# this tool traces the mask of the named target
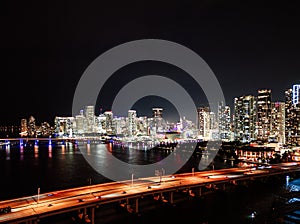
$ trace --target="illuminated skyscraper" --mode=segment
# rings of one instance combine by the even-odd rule
[[[115,117],[113,120],[113,126],[114,134],[118,135],[119,136],[123,136],[127,129],[127,127],[126,118],[124,117]]]
[[[292,97],[293,93],[292,89],[287,89],[285,92],[285,139],[287,144],[291,144],[292,140],[291,136],[292,136],[293,131],[292,130],[294,116],[294,112],[293,108],[294,108],[292,101]]]
[[[285,144],[285,103],[283,102],[272,102],[271,121],[271,127],[270,140],[280,143]]]
[[[249,142],[257,139],[256,122],[257,113],[256,106],[256,97],[251,95],[246,95],[248,96],[242,96],[234,99],[234,114],[233,118],[234,132],[234,139],[240,141],[245,142]]]
[[[104,114],[106,119],[105,126],[106,131],[108,134],[112,134],[113,132],[113,112],[111,111],[105,111]]]
[[[28,132],[27,119],[21,119],[21,134],[20,132],[21,137],[29,135],[28,134]]]
[[[225,105],[224,106],[224,102],[219,102],[218,105],[218,124],[219,136],[222,141],[229,141],[231,136],[231,114],[230,107]]]
[[[31,137],[36,135],[36,129],[35,118],[32,116],[30,116],[28,122],[28,136],[32,136]]]
[[[47,122],[42,122],[40,127],[41,135],[44,136],[50,136],[52,133],[51,127],[49,123]]]
[[[75,132],[78,135],[82,135],[84,133],[85,127],[85,118],[81,113],[80,115],[76,115],[75,118],[76,127]]]
[[[54,121],[55,129],[55,133],[60,136],[72,137],[73,136],[73,132],[75,124],[74,125],[75,121],[74,117],[60,117],[56,116]]]
[[[199,131],[199,135],[205,140],[209,139],[210,137],[210,112],[209,107],[201,107],[197,108],[197,120],[198,122],[197,127]]]
[[[104,133],[102,134],[106,133],[106,116],[103,114],[101,112],[97,118],[97,125],[98,133]]]
[[[269,140],[271,125],[271,90],[267,89],[261,89],[263,90],[258,90],[257,103],[257,128],[258,132],[257,139],[266,142]]]
[[[158,107],[154,107],[153,109],[152,107],[152,118],[149,126],[151,130],[151,133],[155,135],[156,134],[160,132],[164,132],[166,128],[166,123],[163,118],[162,114],[163,108]]]
[[[293,89],[287,89],[285,92],[285,134],[286,144],[291,145],[293,145],[300,144],[300,106],[299,101],[297,104],[297,96],[299,96],[299,88],[294,87],[299,85],[295,85],[294,84]],[[293,90],[297,91],[296,92],[295,94]]]
[[[85,113],[86,124],[86,128],[85,133],[92,133],[94,132],[95,120],[95,107],[92,105],[88,106],[86,106],[85,109],[84,113]]]
[[[135,110],[129,110],[128,113],[128,133],[129,137],[133,137],[136,133],[137,129],[137,115]]]

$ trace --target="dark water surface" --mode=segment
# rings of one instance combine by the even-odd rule
[[[170,152],[162,151],[152,151],[133,149],[115,148],[111,146],[84,145],[78,145],[69,143],[65,143],[60,145],[55,145],[39,144],[38,146],[30,145],[20,147],[18,144],[7,146],[1,146],[0,155],[0,172],[1,176],[0,193],[0,200],[2,200],[37,194],[39,187],[41,193],[75,187],[88,185],[91,178],[92,184],[108,182],[110,180],[93,169],[93,168],[85,159],[82,153],[92,152],[98,155],[98,165],[103,169],[109,169],[109,160],[100,152],[105,148],[116,157],[121,160],[134,164],[150,164],[161,160],[170,154]],[[224,223],[273,223],[269,219],[269,214],[271,210],[274,194],[282,191],[285,181],[283,177],[278,177],[266,182],[255,182],[244,185],[236,186],[226,192],[222,191],[217,191],[213,194],[208,195],[197,199],[190,199],[177,203],[176,206],[169,207],[165,205],[153,205],[155,209],[144,213],[139,217],[134,217],[122,211],[118,212],[122,217],[115,222],[132,223],[167,223],[164,221],[167,217],[170,222],[180,223],[190,219],[190,223]],[[195,154],[188,161],[178,172],[190,172],[193,167],[197,168],[201,155]],[[218,162],[216,160],[214,169],[236,166],[234,164]],[[254,211],[258,212],[254,220],[248,216]],[[70,217],[64,217],[67,219],[64,223],[71,223]],[[47,223],[57,223],[52,220]],[[173,155],[178,161],[178,156]],[[123,179],[130,179],[130,176],[127,177]],[[113,223],[113,221],[109,221],[106,223]]]

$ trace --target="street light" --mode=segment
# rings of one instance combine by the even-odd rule
[[[40,188],[38,188],[38,198],[37,203],[39,203],[40,199]]]

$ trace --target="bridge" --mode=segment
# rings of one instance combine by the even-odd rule
[[[84,137],[78,137],[74,138],[68,137],[57,137],[53,138],[49,137],[28,137],[10,138],[0,138],[0,142],[7,142],[20,141],[18,142],[27,141],[50,141],[48,140],[55,141],[79,141],[96,140],[102,140],[102,138],[100,137],[91,137],[88,136]]]
[[[206,193],[209,189],[220,188],[225,190],[228,185],[236,185],[242,182],[261,178],[265,178],[276,175],[286,175],[300,171],[300,164],[295,162],[290,162],[286,163],[274,164],[270,166],[265,166],[234,168],[185,173],[173,175],[149,177],[127,180],[119,182],[112,182],[81,187],[34,195],[25,197],[2,201],[0,203],[0,208],[10,208],[10,212],[0,214],[0,223],[16,223],[37,224],[41,219],[64,213],[82,211],[87,214],[91,223],[95,224],[95,209],[101,209],[101,205],[116,203],[125,208],[128,212],[135,213],[139,213],[139,201],[144,197],[149,197],[153,200],[160,200],[166,203],[173,204],[175,192],[185,192],[187,197],[201,196]]]
[[[91,137],[88,136],[84,137],[78,137],[74,138],[68,137],[57,137],[53,138],[49,137],[30,137],[10,138],[0,138],[0,146],[3,145],[14,145],[18,144],[22,145],[29,144],[33,144],[37,145],[41,143],[52,145],[53,143],[60,144],[64,144],[68,142],[73,143],[77,143],[81,142],[86,143],[104,143],[106,139],[99,137]]]

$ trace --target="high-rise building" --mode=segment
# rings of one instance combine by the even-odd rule
[[[55,129],[55,134],[60,135],[58,136],[73,137],[74,128],[75,124],[75,121],[74,117],[60,117],[56,116],[54,121]]]
[[[295,115],[293,124],[293,128],[294,132],[293,141],[292,141],[294,145],[298,145],[299,147],[300,143],[300,105],[298,104],[299,105],[295,107],[294,110]]]
[[[266,142],[269,140],[271,125],[271,90],[267,89],[260,89],[262,90],[258,90],[257,103],[257,130],[258,132],[257,139],[261,141]]]
[[[293,92],[291,88],[285,91],[285,136],[286,144],[291,144],[292,142],[292,141],[293,129],[292,131],[294,116],[294,107],[292,102],[292,98]]]
[[[166,123],[164,119],[163,118],[162,114],[163,108],[158,107],[154,107],[153,109],[152,107],[152,117],[150,126],[149,126],[151,130],[151,133],[155,135],[162,132],[166,131]]]
[[[113,132],[113,112],[111,111],[105,111],[104,114],[106,119],[105,122],[105,127],[106,131],[108,134],[112,134]]]
[[[27,119],[21,119],[21,132],[20,133],[21,137],[29,135],[28,134],[28,132]]]
[[[51,127],[49,123],[47,122],[42,122],[40,127],[41,135],[44,136],[50,136],[52,133]]]
[[[35,118],[32,116],[30,116],[28,122],[28,136],[32,136],[31,137],[36,135],[36,129]]]
[[[84,134],[86,128],[85,127],[86,121],[84,120],[86,120],[82,113],[80,114],[75,116],[75,119],[76,129],[74,130],[77,135],[81,135]]]
[[[137,129],[137,115],[135,110],[129,110],[128,113],[128,135],[129,137],[133,137],[136,133]]]
[[[256,122],[257,113],[256,106],[256,97],[251,95],[246,95],[248,96],[241,96],[234,99],[234,114],[233,118],[234,134],[234,139],[238,141],[245,142],[249,142],[253,141],[257,139]]]
[[[199,136],[206,140],[210,138],[210,111],[209,107],[200,107],[198,108],[197,109],[197,120],[198,122],[197,127],[199,131]]]
[[[119,136],[123,136],[126,132],[127,128],[126,118],[124,117],[115,117],[113,120],[113,129],[115,134]]]
[[[86,106],[85,109],[84,113],[85,113],[86,124],[86,128],[85,133],[92,133],[94,132],[95,122],[95,107],[92,105],[88,105],[90,106]]]
[[[106,132],[106,116],[102,113],[101,112],[97,118],[97,127],[98,131],[96,132],[103,134],[107,133]]]
[[[142,117],[138,117],[137,120],[137,132],[138,132],[143,135],[147,135],[148,131],[148,126],[147,117],[145,116],[140,116]]]
[[[231,137],[231,114],[230,107],[225,105],[224,106],[224,102],[219,102],[218,105],[218,127],[220,139],[223,141],[229,141]]]
[[[297,95],[299,96],[297,92],[300,90],[296,87],[294,87],[298,85],[294,85],[292,89],[287,89],[285,92],[285,134],[286,144],[291,145],[293,145],[300,144],[300,106],[299,102],[297,105]],[[295,89],[296,93],[293,93]]]
[[[272,102],[271,121],[271,131],[270,135],[269,140],[284,144],[285,144],[285,103],[283,102]]]
[[[216,112],[210,111],[209,114],[209,120],[210,118],[209,126],[210,124],[209,129],[212,130],[216,130],[217,132],[218,128],[218,122],[217,117],[215,113]]]

